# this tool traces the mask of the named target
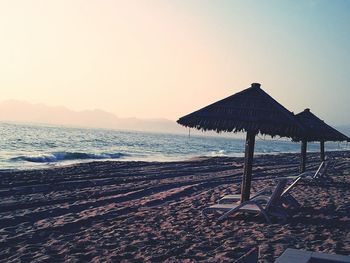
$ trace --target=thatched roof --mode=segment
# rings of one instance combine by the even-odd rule
[[[192,113],[180,118],[177,122],[184,126],[201,130],[212,130],[218,132],[229,132],[250,131],[267,135],[288,137],[299,136],[303,133],[303,128],[294,117],[294,115],[261,89],[259,83],[253,83],[250,88],[244,90]]]
[[[320,119],[309,110],[311,109],[305,109],[304,111],[297,114],[295,116],[298,120],[304,127],[306,131],[304,137],[299,137],[293,139],[299,141],[305,139],[308,141],[350,141],[350,138],[328,125],[324,121]]]

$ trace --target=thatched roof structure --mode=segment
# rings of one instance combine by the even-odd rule
[[[296,141],[306,140],[307,141],[346,141],[350,142],[350,138],[333,128],[320,119],[309,110],[311,109],[305,109],[304,111],[297,114],[295,116],[300,123],[304,126],[305,130],[305,136],[299,137],[292,138]]]
[[[259,83],[253,83],[251,87],[185,116],[180,118],[177,122],[185,126],[202,130],[212,130],[218,132],[235,132],[246,131],[245,156],[241,188],[241,202],[249,200],[252,176],[252,170],[255,140],[255,136],[259,133],[274,136],[279,136],[292,137],[302,136],[304,132],[304,128],[300,125],[294,116],[294,114],[290,112],[261,89]]]
[[[238,132],[242,131],[258,133],[274,136],[289,137],[295,137],[300,136],[303,132],[303,128],[295,119],[294,115],[261,89],[259,83],[253,83],[251,87],[212,104],[192,113],[180,118],[177,122],[184,126],[201,130],[212,130],[218,132]]]

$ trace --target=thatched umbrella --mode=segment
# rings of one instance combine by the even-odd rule
[[[305,129],[305,135],[294,139],[294,140],[302,142],[301,147],[301,155],[300,172],[305,172],[307,146],[307,142],[318,141],[320,142],[320,153],[321,161],[325,161],[324,145],[325,141],[346,141],[350,142],[350,138],[333,128],[320,119],[315,115],[308,108],[303,111],[295,115],[300,124],[302,124]]]
[[[303,132],[302,126],[298,123],[293,114],[276,101],[261,89],[259,83],[253,83],[251,87],[185,116],[180,118],[177,122],[184,126],[201,130],[212,130],[218,132],[238,132],[243,131],[247,132],[246,138],[245,151],[244,171],[242,180],[241,191],[241,201],[249,200],[250,192],[255,136],[259,133],[273,136],[290,137],[294,137],[301,136]]]

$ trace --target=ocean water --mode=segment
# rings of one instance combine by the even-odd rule
[[[98,160],[115,160],[126,161],[130,160],[141,161],[174,161],[187,159],[200,156],[244,156],[244,139],[230,138],[218,135],[214,137],[202,135],[189,136],[187,135],[165,134],[97,129],[67,128],[68,127],[0,123],[0,170],[15,169],[30,169],[51,167]],[[256,140],[255,153],[260,154],[273,154],[287,152],[300,152],[300,144],[282,139],[259,139],[260,135]],[[348,144],[326,143],[326,150],[349,150]],[[319,144],[313,143],[308,145],[308,151],[319,151]]]

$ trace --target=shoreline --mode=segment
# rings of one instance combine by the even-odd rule
[[[286,224],[267,224],[262,217],[239,215],[217,225],[215,214],[206,220],[201,214],[202,209],[216,202],[220,196],[239,191],[243,164],[243,158],[235,157],[215,157],[173,162],[149,162],[117,161],[93,162],[48,169],[4,172],[0,172],[0,261],[20,260],[25,261],[112,261],[127,262],[131,261],[174,262],[232,262],[256,245],[260,247],[260,262],[265,263],[274,261],[287,247],[335,254],[350,254],[350,237],[347,231],[350,227],[350,212],[348,208],[350,201],[350,151],[345,151],[326,152],[329,157],[337,160],[336,166],[330,173],[330,179],[318,184],[304,182],[293,189],[292,195],[301,203],[302,207],[293,213]],[[254,156],[252,191],[256,191],[266,186],[273,185],[278,178],[298,174],[299,154],[285,153],[276,155],[266,155]],[[318,153],[309,153],[307,169],[314,170],[320,162]]]
[[[102,159],[80,160],[76,161],[72,160],[52,162],[44,164],[44,162],[32,162],[28,161],[26,165],[33,164],[33,166],[29,166],[22,169],[20,168],[0,168],[0,173],[13,172],[38,171],[42,170],[55,169],[63,168],[73,166],[77,166],[91,163],[126,162],[134,162],[157,163],[164,163],[185,162],[193,160],[201,159],[220,158],[243,158],[245,153],[241,153],[236,156],[220,154],[211,156],[207,155],[197,156],[188,156],[183,158],[185,159],[171,157],[163,159],[153,160],[147,160],[147,158],[142,159],[142,158],[129,159],[128,157],[124,158],[125,157],[114,159]],[[259,158],[263,156],[275,156],[288,154],[295,155],[301,154],[298,152],[278,152],[266,153],[258,152],[254,154],[254,158]],[[338,153],[349,152],[350,150],[345,150],[341,149],[339,150],[326,151],[326,153],[330,153],[334,152]],[[317,151],[309,151],[307,155],[312,156],[319,154]],[[35,167],[36,164],[39,167]]]

